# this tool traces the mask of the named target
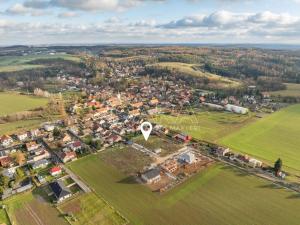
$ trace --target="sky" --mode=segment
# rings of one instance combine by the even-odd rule
[[[30,45],[53,44],[115,44],[148,43],[152,44],[163,43],[226,43],[231,44],[250,43],[261,43],[300,44],[300,0],[0,0],[0,46],[26,44]]]

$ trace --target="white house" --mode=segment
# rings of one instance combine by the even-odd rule
[[[43,125],[43,128],[48,132],[53,131],[55,127],[54,125],[46,123],[46,124]]]
[[[23,133],[17,135],[18,140],[23,141],[27,139],[28,137],[28,136],[27,132]]]
[[[190,164],[194,163],[196,159],[194,154],[191,152],[185,152],[187,153],[182,153],[184,154],[180,155],[179,159],[189,164]]]

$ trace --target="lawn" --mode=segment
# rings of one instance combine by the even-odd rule
[[[269,93],[273,96],[277,96],[290,97],[300,97],[300,84],[288,83],[285,84],[287,88],[288,89],[280,91],[276,91]]]
[[[28,69],[41,68],[45,66],[41,65],[30,64],[30,62],[35,60],[42,59],[54,59],[61,58],[61,59],[73,61],[78,62],[80,61],[80,58],[76,56],[65,54],[60,54],[52,55],[47,54],[43,55],[39,55],[19,56],[4,56],[0,57],[0,72],[14,72],[23,70]]]
[[[215,83],[217,83],[219,87],[227,88],[228,87],[236,87],[240,86],[240,83],[236,81],[227,78],[214,74],[207,72],[203,72],[195,68],[199,65],[183,63],[175,62],[159,62],[161,63],[157,63],[149,65],[148,66],[155,68],[159,68],[163,69],[174,70],[174,69],[184,74],[185,74],[196,77],[203,77],[208,78],[210,82]]]
[[[47,98],[35,97],[34,96],[22,95],[15,92],[0,92],[0,116],[6,115],[19,112],[36,108],[46,105],[48,101]]]
[[[83,194],[76,198],[66,202],[58,207],[64,212],[70,214],[74,216],[75,220],[70,219],[71,224],[78,225],[84,224],[91,225],[117,225],[126,224],[127,220],[121,216],[111,207],[108,204],[93,193],[89,193],[87,194]]]
[[[284,166],[289,167],[293,169],[300,170],[300,165],[299,161],[300,155],[300,148],[299,150],[300,142],[300,105],[294,105],[283,109],[256,122],[237,131],[222,139],[221,143],[237,151],[239,151],[273,163],[278,157],[282,158]]]
[[[66,221],[56,208],[50,204],[41,196],[37,194],[33,194],[30,192],[18,195],[4,201],[11,219],[12,219],[14,224],[21,225],[25,224],[28,225],[51,225],[56,224],[61,225],[65,225],[69,224]]]
[[[223,166],[219,164],[206,170],[191,178],[186,182],[181,185],[162,195],[153,192],[144,185],[138,184],[119,171],[108,164],[104,163],[100,154],[96,155],[91,155],[71,163],[69,167],[84,180],[100,195],[111,204],[127,218],[130,220],[131,224],[144,224],[148,225],[167,224],[177,225],[188,224],[194,224],[209,225],[213,224],[224,225],[252,225],[257,224],[280,225],[298,225],[300,218],[299,209],[300,211],[300,196],[292,192],[274,187],[268,182],[243,173],[239,170]]]
[[[160,115],[151,120],[156,123],[160,124],[173,130],[176,130],[184,132],[196,138],[211,141],[216,141],[229,133],[234,131],[245,125],[253,120],[253,115],[242,115],[225,112],[206,111],[204,112],[200,112],[193,115],[182,115],[178,116],[164,115]]]

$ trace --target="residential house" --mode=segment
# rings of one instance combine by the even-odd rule
[[[57,176],[61,174],[62,173],[62,169],[58,166],[56,166],[52,168],[51,167],[50,171],[49,171],[52,176]]]
[[[0,138],[0,142],[2,146],[7,147],[13,143],[13,139],[9,136],[8,135],[4,135]]]
[[[32,141],[27,143],[26,142],[26,147],[27,151],[32,151],[37,149],[41,146],[34,141]]]
[[[45,131],[50,132],[54,130],[55,126],[52,124],[47,123],[43,125],[44,130],[47,130]]]
[[[263,166],[262,165],[262,162],[254,158],[250,158],[248,163],[249,163],[250,166],[254,168],[259,167]]]
[[[181,154],[179,158],[180,160],[189,164],[191,164],[195,162],[196,161],[196,157],[195,157],[194,153],[190,152],[186,152],[186,153]]]
[[[47,167],[48,164],[49,166],[49,161],[47,159],[43,159],[38,161],[37,161],[32,164],[32,168],[35,169],[43,168]]]
[[[82,145],[80,141],[76,141],[72,142],[69,146],[72,151],[77,151],[82,149]]]
[[[13,159],[11,157],[7,156],[6,157],[2,157],[0,160],[0,165],[5,168],[7,168],[12,167],[14,163],[13,164]]]
[[[54,195],[57,202],[59,203],[72,196],[72,194],[70,190],[65,186],[61,180],[57,180],[49,184],[50,187]]]
[[[23,133],[17,134],[17,137],[19,141],[23,141],[27,139],[28,137],[28,136],[27,132],[25,132]]]
[[[154,183],[156,183],[160,181],[161,179],[160,170],[157,168],[153,168],[155,169],[151,169],[145,172],[141,175],[142,180],[149,184]]]
[[[66,152],[61,152],[59,155],[60,159],[65,163],[67,162],[76,160],[77,158],[76,152],[70,151]]]

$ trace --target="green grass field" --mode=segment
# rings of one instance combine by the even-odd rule
[[[4,209],[0,209],[0,224],[3,224],[10,225],[9,219]]]
[[[247,124],[253,120],[253,115],[242,115],[225,112],[205,111],[207,112],[202,112],[191,115],[169,116],[171,115],[160,115],[151,120],[156,123],[160,124],[173,130],[181,131],[193,136],[195,138],[211,141],[216,141],[229,133],[234,131]]]
[[[32,119],[24,120],[13,122],[2,124],[0,124],[0,135],[7,134],[12,134],[16,132],[25,131],[27,131],[31,129],[39,127],[41,123],[45,122],[47,121],[41,118],[39,119]]]
[[[13,92],[0,92],[0,116],[6,115],[19,112],[36,108],[47,105],[48,100],[47,98],[33,97],[34,96],[21,95],[17,93]]]
[[[76,222],[70,219],[71,224],[78,225],[86,224],[89,225],[119,225],[126,224],[127,220],[120,216],[115,210],[93,193],[84,194],[61,205],[59,207],[63,212],[71,214],[76,218]]]
[[[281,157],[285,166],[300,170],[300,165],[299,161],[300,155],[300,148],[299,150],[300,142],[300,105],[292,105],[277,112],[243,128],[222,139],[221,143],[237,151],[249,154],[268,161],[272,163],[279,157]]]
[[[50,225],[56,224],[61,225],[68,225],[67,221],[60,215],[59,211],[39,195],[33,194],[30,192],[25,193],[17,195],[4,201],[13,224],[20,225],[41,225],[39,224]]]
[[[287,97],[285,96],[292,97],[300,97],[300,84],[286,83],[287,89],[285,90],[280,91],[276,91],[269,93],[273,96],[280,96]]]
[[[78,62],[80,61],[80,58],[76,56],[65,54],[60,54],[52,55],[47,54],[43,55],[39,55],[19,56],[6,56],[0,57],[0,72],[14,72],[23,70],[27,69],[31,69],[45,67],[42,65],[29,64],[29,62],[40,59],[54,59],[61,58],[61,59],[73,61]]]
[[[132,179],[128,177],[109,165],[104,163],[101,158],[101,154],[89,156],[71,163],[69,167],[84,180],[100,195],[130,220],[130,224],[143,224],[147,225],[168,224],[176,225],[189,224],[193,224],[210,225],[214,224],[223,225],[252,225],[256,224],[281,225],[298,225],[300,218],[299,209],[300,211],[300,196],[292,192],[274,187],[270,183],[252,176],[245,174],[238,170],[218,165],[212,167],[191,178],[181,185],[162,195],[153,192],[145,186],[135,183]]]
[[[217,83],[219,87],[226,88],[231,87],[231,88],[240,86],[240,83],[231,79],[226,78],[218,75],[207,72],[203,72],[199,70],[195,69],[196,64],[191,64],[175,62],[159,62],[161,63],[157,63],[149,65],[148,66],[159,68],[165,68],[169,70],[171,70],[175,69],[185,74],[196,77],[204,77],[208,78],[211,82]]]

